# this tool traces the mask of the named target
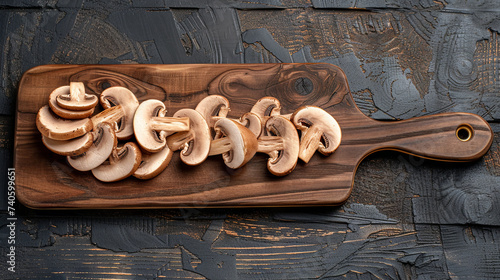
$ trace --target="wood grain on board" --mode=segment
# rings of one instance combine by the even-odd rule
[[[394,122],[379,122],[366,117],[356,106],[350,94],[346,77],[339,67],[329,64],[233,64],[219,65],[84,65],[70,66],[50,65],[36,67],[25,73],[19,87],[15,153],[15,166],[18,173],[18,198],[28,206],[36,208],[126,208],[192,206],[290,206],[337,205],[343,203],[350,194],[356,168],[362,159],[373,152],[383,150],[397,150],[427,158],[449,161],[468,161],[477,159],[486,153],[492,142],[492,132],[487,122],[476,115],[465,113],[447,113]],[[219,157],[212,157],[198,166],[190,167],[181,163],[176,155],[165,171],[153,179],[141,181],[132,177],[113,183],[104,183],[97,180],[90,173],[73,170],[66,162],[65,157],[51,154],[41,143],[35,124],[36,112],[46,104],[51,91],[72,81],[80,81],[87,85],[88,93],[99,95],[103,89],[112,86],[128,87],[141,101],[154,98],[165,102],[170,115],[182,108],[194,108],[198,102],[206,96],[216,94],[225,96],[230,102],[231,111],[229,116],[237,118],[250,110],[257,100],[265,96],[272,96],[280,100],[283,114],[288,114],[306,104],[323,108],[337,120],[342,130],[342,143],[334,154],[327,157],[317,155],[307,164],[300,164],[289,176],[273,177],[266,169],[265,156],[258,156],[245,166],[237,170],[227,170]],[[471,127],[472,134],[469,141],[460,141],[456,132],[463,126]]]

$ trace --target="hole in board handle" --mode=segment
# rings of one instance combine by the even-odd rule
[[[472,138],[473,134],[473,130],[471,126],[465,124],[459,126],[456,131],[456,135],[459,140],[463,142],[467,142],[468,141]]]

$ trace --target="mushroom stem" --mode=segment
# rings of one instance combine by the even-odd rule
[[[75,101],[78,102],[84,99],[85,99],[85,88],[83,83],[81,82],[70,82],[70,93],[69,98],[71,101]]]
[[[188,117],[152,117],[150,122],[150,127],[152,130],[159,131],[167,131],[168,133],[172,133],[185,131],[189,131],[190,127],[190,121]]]
[[[223,137],[211,141],[209,156],[217,155],[221,154],[226,153],[233,149],[232,141],[231,141],[229,137]]]
[[[114,124],[120,120],[121,120],[125,113],[123,109],[122,110],[122,105],[117,105],[119,106],[114,106],[101,112],[98,114],[92,117],[91,118],[94,127],[96,127],[100,123],[106,122],[114,125]]]
[[[175,133],[189,131],[195,124],[191,120],[189,116],[183,115],[176,115],[178,112],[171,117],[165,117],[166,109],[165,105],[162,101],[154,99],[150,99],[141,103],[136,110],[133,119],[133,128],[136,139],[141,147],[145,150],[152,153],[162,150],[167,144],[166,138]],[[203,117],[199,117],[204,121]]]
[[[194,133],[190,130],[191,131],[187,131],[179,132],[169,136],[167,139],[167,143],[168,147],[173,151],[176,151],[184,148],[186,144],[193,140],[194,138]]]
[[[283,142],[283,138],[280,136],[261,136],[258,140],[258,147],[257,152],[269,154],[279,151],[284,149]]]
[[[299,158],[307,164],[318,148],[323,134],[323,131],[318,127],[313,125],[308,129],[306,133],[303,134],[301,138],[301,142],[299,150]]]

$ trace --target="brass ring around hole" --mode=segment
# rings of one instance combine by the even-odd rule
[[[469,141],[472,138],[473,134],[473,130],[471,126],[463,124],[465,125],[460,125],[456,130],[456,135],[459,140],[465,142]]]

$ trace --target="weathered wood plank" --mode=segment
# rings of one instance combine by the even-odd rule
[[[498,278],[500,271],[500,248],[499,243],[500,235],[500,231],[499,227],[460,226],[449,225],[445,226],[441,226],[441,233],[443,245],[450,277],[455,278],[460,278],[493,279]]]
[[[82,275],[94,279],[113,272],[127,280],[137,276],[192,277],[191,273],[211,279],[252,279],[256,277],[298,279],[321,277],[338,277],[357,274],[388,279],[399,279],[401,275],[427,277],[433,274],[445,277],[445,264],[439,228],[430,226],[407,227],[393,220],[388,223],[384,222],[379,214],[373,212],[375,208],[360,205],[331,211],[338,219],[335,223],[328,212],[318,213],[316,209],[304,209],[302,213],[294,209],[240,210],[228,215],[220,215],[220,211],[204,209],[186,219],[179,212],[171,211],[158,212],[148,215],[144,211],[113,212],[106,215],[86,211],[76,214],[34,215],[28,220],[21,220],[18,241],[23,242],[24,248],[19,251],[19,273],[29,279],[58,273],[65,276]],[[58,259],[57,270],[53,270],[47,256]],[[35,275],[33,271],[34,265],[48,268]],[[377,220],[373,220],[374,214],[379,216]],[[148,256],[152,260],[144,263]]]

